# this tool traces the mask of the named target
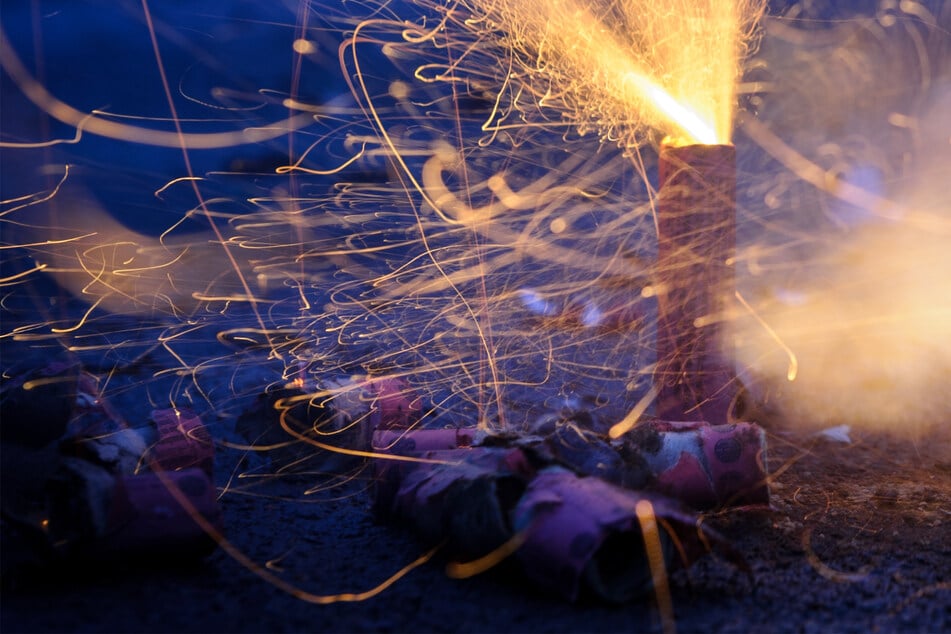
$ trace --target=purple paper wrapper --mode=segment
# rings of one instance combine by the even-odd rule
[[[406,429],[415,423],[420,417],[422,408],[420,397],[404,378],[397,377],[383,376],[370,379],[367,384],[366,390],[371,396],[371,410],[376,413],[374,429]]]
[[[306,396],[310,390],[320,396],[312,398],[307,404],[311,410],[303,419],[327,418],[332,431],[355,423],[362,429],[366,443],[373,431],[384,429],[409,429],[418,422],[422,411],[422,402],[417,393],[403,377],[384,375],[376,376],[330,378],[314,384],[306,383],[295,391]],[[301,401],[292,397],[280,409],[293,404],[293,400]]]
[[[374,450],[383,451],[399,454],[408,454],[425,451],[456,449],[462,447],[470,447],[475,439],[476,428],[446,428],[442,429],[400,430],[391,429],[379,430],[374,433],[372,444]]]
[[[195,467],[161,474],[147,473],[131,476],[122,474],[116,478],[102,549],[108,553],[132,553],[146,555],[166,555],[180,557],[204,556],[215,548],[216,543],[195,518],[200,516],[217,530],[221,531],[221,516],[215,488],[204,471]]]
[[[380,516],[409,522],[426,539],[434,542],[448,538],[451,551],[470,557],[479,557],[500,546],[512,536],[510,513],[534,471],[522,451],[516,448],[476,448],[421,452],[417,457],[428,462],[410,462],[379,460],[375,509]]]
[[[213,470],[214,446],[210,434],[197,415],[187,410],[169,409],[152,410],[151,419],[155,422],[159,438],[151,448],[150,455],[153,466],[166,471],[174,471],[195,467],[200,469],[210,476]]]
[[[595,477],[580,477],[565,469],[554,467],[541,471],[530,484],[514,510],[513,521],[515,530],[526,534],[524,542],[516,555],[527,575],[541,586],[574,602],[585,590],[611,602],[624,602],[641,595],[652,587],[652,577],[639,522],[635,508],[642,499],[650,502],[658,521],[663,560],[668,569],[688,565],[705,553],[704,540],[718,541],[717,535],[698,529],[695,515],[678,508],[675,502],[657,495],[620,488]]]
[[[732,506],[770,503],[765,462],[766,440],[764,431],[758,425],[740,422],[722,425],[711,425],[701,422],[653,421],[640,425],[623,437],[623,441],[646,461],[654,476],[653,489],[682,501],[695,508],[704,509],[727,505]]]

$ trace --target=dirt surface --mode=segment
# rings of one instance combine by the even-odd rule
[[[219,442],[215,473],[228,543],[204,560],[172,565],[149,562],[102,563],[49,570],[33,579],[5,579],[0,628],[5,632],[97,631],[293,632],[554,631],[661,631],[662,625],[653,597],[619,607],[584,599],[573,605],[539,592],[513,566],[504,564],[471,579],[450,579],[445,572],[447,561],[440,553],[374,596],[355,601],[428,550],[402,527],[377,524],[370,511],[370,469],[361,461],[347,463],[313,452],[303,468],[282,472],[277,457],[269,463]],[[951,513],[951,473],[946,436],[919,443],[853,433],[850,443],[770,428],[771,511],[739,509],[710,514],[705,520],[725,534],[751,567],[750,575],[714,555],[671,577],[670,588],[678,631],[939,632],[951,628],[951,550],[948,546],[948,524]],[[167,388],[146,369],[115,379],[113,399],[131,421],[144,399]],[[227,426],[204,413],[220,442]],[[262,477],[235,478],[237,473],[258,471]],[[260,365],[256,379],[267,378],[266,364]],[[262,571],[285,586],[261,578]]]

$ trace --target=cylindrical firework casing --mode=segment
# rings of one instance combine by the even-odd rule
[[[372,440],[372,450],[379,453],[413,457],[418,457],[424,454],[441,453],[459,451],[458,456],[479,455],[479,452],[470,453],[477,428],[426,429],[406,430],[384,429],[375,431]],[[393,515],[393,503],[402,482],[408,474],[420,467],[420,463],[413,462],[395,461],[383,458],[375,460],[375,498],[374,509],[381,516]],[[433,465],[424,465],[425,470]]]
[[[372,444],[373,450],[384,451],[399,454],[411,454],[415,452],[438,450],[446,450],[472,446],[477,433],[477,428],[455,428],[404,430],[386,429],[374,431]]]
[[[194,516],[200,516],[217,529],[221,531],[221,516],[214,485],[203,470],[194,467],[160,474],[121,475],[116,478],[102,549],[106,552],[185,558],[208,555],[217,545],[196,520]],[[182,504],[178,497],[188,501]]]
[[[659,389],[656,404],[656,416],[669,420],[701,420],[714,424],[726,424],[737,387],[735,371],[731,360],[724,352],[721,323],[734,289],[733,261],[736,236],[735,211],[735,148],[730,145],[698,145],[676,146],[664,144],[659,159],[659,196],[657,212],[658,260],[655,288],[658,304],[657,359],[654,380]]]
[[[52,541],[63,554],[82,557],[115,556],[161,556],[179,559],[203,556],[211,552],[216,544],[195,518],[199,516],[221,531],[221,514],[217,502],[217,492],[208,475],[202,469],[191,467],[179,471],[145,472],[136,475],[111,473],[102,467],[82,459],[68,457],[63,459],[62,467],[50,484],[50,505],[49,528]]]
[[[201,469],[211,477],[213,471],[214,445],[210,434],[198,416],[190,411],[176,408],[153,410],[151,416],[156,425],[159,438],[151,448],[151,457],[155,466],[165,470],[180,470],[185,468],[196,467]]]
[[[424,538],[433,542],[448,539],[448,548],[467,557],[482,557],[512,538],[510,512],[524,490],[526,483],[535,470],[521,449],[508,447],[475,447],[446,450],[424,451],[416,455],[424,462],[400,462],[380,460],[385,466],[378,471],[374,509],[379,517],[400,519],[411,523]]]
[[[697,422],[649,421],[636,427],[620,439],[625,454],[630,461],[635,455],[646,464],[651,473],[651,489],[681,501],[697,509],[708,509],[722,506],[769,505],[768,475],[766,465],[767,440],[763,429],[754,424],[742,422],[724,425],[713,425]]]
[[[371,402],[377,417],[375,429],[404,429],[410,427],[421,415],[421,400],[416,392],[405,379],[398,377],[388,377],[384,376],[368,380],[367,390],[372,396]]]
[[[706,552],[708,545],[719,545],[720,538],[705,526],[701,526],[694,514],[681,508],[677,502],[651,493],[621,488],[595,477],[581,477],[561,467],[551,467],[540,472],[530,483],[512,513],[514,529],[527,537],[516,555],[528,578],[570,600],[576,600],[584,588],[595,596],[616,603],[628,601],[648,591],[652,587],[653,578],[636,509],[641,501],[649,501],[653,516],[660,520],[658,537],[665,566],[671,569],[688,566]]]

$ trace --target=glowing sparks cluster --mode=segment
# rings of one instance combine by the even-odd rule
[[[508,86],[513,103],[531,98],[542,109],[549,108],[577,125],[582,134],[596,129],[603,139],[628,147],[639,145],[649,128],[691,143],[729,143],[741,64],[751,47],[753,27],[766,5],[762,0],[714,0],[655,3],[627,0],[587,3],[570,0],[463,0],[462,4],[474,14],[464,24],[478,33],[480,46],[495,39],[506,53],[504,85]]]

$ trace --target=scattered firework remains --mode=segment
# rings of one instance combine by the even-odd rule
[[[129,365],[134,370],[158,348],[155,377],[176,383],[159,394],[174,404],[206,402],[226,425],[245,398],[266,384],[250,376],[265,362],[252,354],[265,350],[284,372],[283,382],[330,378],[286,403],[306,410],[271,446],[247,433],[255,451],[270,458],[268,477],[284,474],[275,446],[293,443],[313,465],[325,447],[360,457],[389,450],[408,438],[420,449],[468,446],[485,427],[514,434],[548,422],[562,430],[589,432],[617,420],[614,408],[626,408],[634,425],[653,399],[657,416],[668,421],[697,421],[704,434],[730,419],[738,384],[726,340],[733,298],[736,231],[736,150],[729,144],[739,65],[762,2],[737,0],[660,3],[552,0],[463,0],[425,6],[445,21],[369,18],[340,51],[359,103],[347,107],[305,102],[293,87],[287,100],[261,104],[295,113],[284,126],[263,126],[300,142],[281,167],[227,176],[255,183],[251,193],[223,187],[209,217],[228,217],[227,233],[216,238],[172,235],[149,240],[96,220],[95,233],[68,229],[35,214],[49,201],[94,219],[68,169],[56,189],[5,201],[4,230],[30,215],[30,223],[48,225],[48,234],[3,248],[31,249],[36,268],[8,275],[4,312],[20,306],[11,300],[41,272],[72,278],[75,292],[93,304],[79,321],[65,309],[0,334],[17,342],[54,340],[88,357],[103,356],[105,373],[126,348],[150,347]],[[255,126],[226,135],[162,133],[104,125],[105,116],[70,111],[59,120],[128,142],[196,148],[264,139]],[[342,417],[319,429],[312,410],[373,402],[377,443],[365,449],[353,439],[363,419]],[[647,172],[638,149],[665,134],[680,134],[687,144],[660,146],[657,207],[648,204]],[[776,234],[763,212],[794,209],[792,196],[764,169],[757,184],[770,188],[749,214]],[[64,112],[20,66],[5,38],[0,53],[8,70],[41,110]],[[787,305],[780,314],[764,312],[771,327],[788,315],[792,348],[828,350],[814,328],[794,338],[806,320]],[[130,304],[150,314],[165,309],[173,321],[120,329],[99,317],[103,310],[133,314]],[[155,190],[172,195],[194,181],[206,198],[225,177],[190,169]],[[425,429],[395,430],[387,402],[416,390],[424,397],[405,409]],[[856,336],[873,369],[883,357],[900,359],[905,338],[887,350],[865,328]],[[852,372],[842,390],[842,416],[856,416],[855,394],[869,395],[867,376]],[[932,309],[937,281],[916,296],[939,341],[947,311]],[[254,491],[254,470],[243,464],[223,490],[227,498]],[[250,352],[213,358],[211,333],[245,343]],[[803,374],[791,388],[813,389],[803,403],[830,391],[828,376]],[[303,23],[293,46],[304,62],[315,62],[311,27]],[[380,157],[390,161],[373,182],[344,169],[367,166]],[[895,252],[894,233],[887,227],[873,244],[862,252]],[[337,375],[370,372],[365,393]],[[417,65],[399,81],[391,81],[386,63]],[[733,455],[718,437],[710,444],[717,457]],[[855,314],[864,320],[869,304],[864,287]],[[645,284],[658,314],[637,300]],[[398,376],[413,388],[394,387],[378,377]],[[831,288],[830,313],[841,306],[839,287]],[[224,246],[248,259],[240,265],[225,257]],[[656,365],[640,355],[656,341]],[[334,190],[325,195],[320,176],[333,176]],[[629,158],[642,181],[630,187]],[[817,181],[825,182],[834,170],[816,167]],[[764,474],[757,473],[758,494],[768,495]],[[874,272],[895,270],[877,255]],[[594,434],[576,434],[589,453]],[[897,413],[874,406],[891,425]],[[260,285],[255,296],[246,282],[255,274]],[[344,470],[328,465],[332,477],[348,477]],[[803,312],[816,321],[815,299]],[[441,428],[462,422],[480,429]],[[100,328],[108,341],[95,349]],[[892,288],[881,302],[896,304]],[[668,480],[685,483],[681,469]],[[912,376],[895,363],[895,375]],[[931,261],[946,261],[937,248]]]

